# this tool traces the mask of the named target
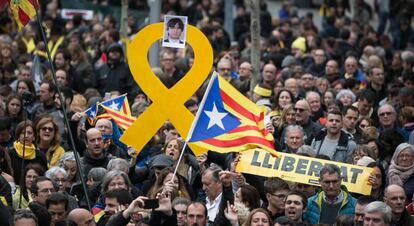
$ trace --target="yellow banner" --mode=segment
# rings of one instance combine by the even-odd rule
[[[345,185],[350,192],[368,195],[371,193],[371,187],[368,183],[368,178],[373,169],[374,168],[363,167],[337,162],[302,156],[298,155],[279,152],[280,157],[276,158],[272,156],[266,151],[258,149],[251,149],[251,150],[240,152],[241,156],[240,160],[236,167],[236,171],[239,172],[269,177],[278,177],[288,181],[298,182],[306,184],[319,186],[319,172],[325,164],[332,164],[336,165],[341,169],[341,173],[343,180],[341,185]]]

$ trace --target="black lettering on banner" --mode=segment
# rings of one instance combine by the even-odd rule
[[[266,152],[265,157],[263,161],[262,167],[266,168],[270,168],[269,169],[273,167],[271,166],[273,165],[269,164],[270,155],[271,154],[267,153]]]
[[[258,162],[258,158],[260,153],[259,151],[254,151],[254,153],[251,163],[252,166],[256,166],[260,167],[262,165],[260,164],[262,163]]]
[[[364,171],[363,170],[355,168],[351,168],[350,170],[352,174],[351,181],[351,183],[356,183],[357,177],[358,179],[358,174],[360,174]]]
[[[287,172],[293,171],[294,169],[295,158],[285,156],[281,170]]]
[[[280,168],[279,167],[281,160],[283,157],[282,155],[281,157],[275,158],[275,160],[273,168],[274,169],[276,170]]]
[[[299,159],[297,165],[295,173],[296,171],[296,173],[306,175],[306,171],[307,165],[309,161],[310,160],[303,159]]]
[[[342,166],[340,167],[341,173],[341,177],[343,182],[348,182],[347,166],[346,168],[346,166]]]
[[[311,161],[311,163],[309,167],[309,169],[308,176],[312,176],[319,177],[319,173],[323,166],[322,163],[315,161]]]

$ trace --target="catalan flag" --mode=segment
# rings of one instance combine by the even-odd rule
[[[278,156],[273,144],[273,137],[264,127],[264,110],[245,97],[223,78],[215,72],[214,72],[195,119],[189,133],[187,141],[204,148],[220,153],[237,152],[259,147],[269,152],[274,156]]]
[[[95,123],[96,119],[105,118],[112,118],[111,116],[106,113],[107,109],[111,109],[115,112],[129,116],[131,116],[131,114],[128,100],[125,94],[119,96],[105,101],[101,103],[97,103],[85,111],[89,124],[92,125]]]
[[[116,110],[109,107],[106,107],[101,104],[101,106],[105,109],[106,113],[121,129],[125,130],[130,127],[135,120],[136,118],[133,117],[124,113],[121,111],[116,111]]]
[[[36,10],[38,7],[38,1],[36,0],[9,0],[10,8],[14,18],[20,30],[36,15]]]

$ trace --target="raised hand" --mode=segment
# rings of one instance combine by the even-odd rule
[[[170,216],[171,216],[173,212],[172,210],[172,206],[171,201],[170,194],[166,193],[168,194],[161,192],[163,193],[158,193],[156,197],[159,201],[159,208],[155,209],[155,211],[159,211],[164,213],[165,215]]]
[[[237,210],[234,205],[230,204],[229,200],[228,202],[227,200],[227,208],[224,210],[224,214],[227,220],[229,220],[232,226],[238,226],[238,217]]]
[[[130,217],[133,213],[136,213],[144,210],[142,208],[144,205],[144,200],[148,199],[148,198],[143,196],[139,196],[139,197],[132,201],[130,205],[128,207],[123,213],[124,218],[126,219]]]
[[[232,174],[232,172],[228,171],[223,171],[219,172],[219,178],[221,182],[222,182],[225,187],[231,186]]]

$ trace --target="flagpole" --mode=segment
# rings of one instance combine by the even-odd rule
[[[39,6],[35,0],[34,2],[34,6],[36,14],[37,21],[39,26],[47,54],[54,83],[56,84],[56,87],[60,101],[63,112],[64,118],[65,123],[68,129],[68,133],[70,141],[71,144],[73,149],[77,167],[78,168],[77,173],[78,171],[85,196],[89,211],[91,208],[90,202],[88,194],[88,190],[86,186],[85,180],[83,176],[83,171],[80,162],[80,158],[78,154],[69,122],[66,111],[65,102],[62,97],[59,86],[57,82],[55,71],[55,70],[48,45],[47,39],[43,28],[41,19],[38,13]]]
[[[214,71],[211,77],[208,85],[198,109],[194,120],[193,120],[192,124],[188,133],[182,149],[176,166],[174,170],[173,176],[171,180],[172,182],[176,175],[178,168],[184,153],[186,147],[188,142],[190,139],[193,133],[198,120],[202,112],[201,112],[204,107],[208,94],[210,91],[213,83],[216,78],[217,78],[218,74],[216,71]]]

